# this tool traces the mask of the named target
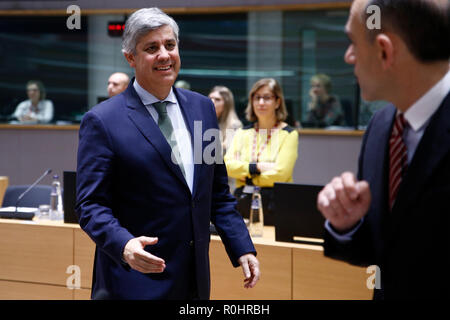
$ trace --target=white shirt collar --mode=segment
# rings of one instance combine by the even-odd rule
[[[149,92],[140,86],[136,79],[135,78],[133,85],[133,86],[141,100],[145,106],[151,105],[156,102],[157,102],[161,101]],[[168,96],[162,101],[168,101],[168,102],[176,104],[177,100],[173,91],[173,88],[171,88],[169,93]]]
[[[404,114],[405,119],[407,120],[411,128],[415,131],[417,131],[425,125],[429,120],[434,113],[439,107],[445,98],[449,94],[450,88],[450,71],[448,71],[446,75],[437,83],[424,95],[411,106]]]

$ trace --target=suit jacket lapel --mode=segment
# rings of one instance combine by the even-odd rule
[[[439,108],[432,117],[416,150],[407,172],[402,182],[398,192],[396,201],[394,205],[392,214],[398,224],[401,220],[407,218],[407,206],[415,203],[411,199],[416,199],[418,195],[423,189],[426,183],[442,160],[450,151],[450,92]]]
[[[195,112],[198,108],[193,108],[192,105],[193,101],[189,101],[184,93],[176,88],[174,88],[174,92],[176,96],[188,129],[190,134],[193,154],[194,166],[194,174],[192,195],[194,196],[197,189],[199,178],[201,171],[202,158],[198,159],[197,160],[198,156],[202,156],[203,152],[203,128],[197,128],[196,130],[199,137],[195,136],[195,121],[202,121],[202,115]],[[198,150],[195,150],[200,147],[198,146],[202,147]],[[197,146],[195,142],[195,141],[197,141]]]
[[[388,209],[388,181],[389,159],[389,143],[390,135],[396,111],[395,107],[391,105],[387,107],[380,115],[380,119],[373,121],[370,130],[370,140],[365,143],[365,148],[370,148],[365,151],[365,160],[363,166],[363,178],[369,182],[372,195],[372,200],[370,208],[370,215],[366,218],[371,220],[371,226],[373,234],[379,235],[384,234],[385,230],[384,225],[385,225],[386,213]],[[376,250],[379,256],[383,250],[384,245],[383,236],[377,240]]]
[[[171,154],[172,150],[158,126],[155,122],[137,94],[133,86],[133,79],[125,92],[125,94],[127,101],[127,105],[129,109],[128,116],[138,129],[161,156],[163,160],[178,178],[184,184],[188,187],[185,179],[179,166],[174,163],[171,158]]]

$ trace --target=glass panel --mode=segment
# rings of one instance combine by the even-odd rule
[[[343,31],[348,15],[348,10],[329,10],[325,11],[261,11],[231,14],[173,15],[180,27],[180,52],[182,64],[178,80],[188,81],[192,90],[207,95],[212,87],[219,85],[227,86],[233,92],[238,116],[246,124],[244,113],[247,103],[247,95],[254,82],[263,77],[272,77],[280,81],[284,92],[289,113],[288,123],[307,128],[352,129],[365,127],[374,110],[386,103],[380,102],[368,104],[360,99],[352,67],[346,64],[343,57],[349,41]],[[118,71],[126,73],[131,77],[134,72],[128,65],[121,51],[121,37],[109,37],[107,30],[109,21],[125,21],[126,15],[82,15],[81,30],[69,30],[66,26],[66,16],[45,16],[3,17],[0,21],[0,121],[9,121],[19,103],[28,99],[26,85],[29,80],[40,80],[44,84],[48,99],[53,102],[54,111],[53,123],[79,122],[85,112],[107,96],[107,83],[109,75]],[[336,100],[317,99],[317,103],[312,103],[311,78],[319,73],[329,76],[331,83],[330,96]],[[321,120],[320,107],[328,108],[335,105],[340,107],[332,109],[338,116],[328,122]],[[316,110],[316,117],[311,117],[311,109]],[[355,109],[361,102],[361,110]]]
[[[336,11],[299,11],[285,12],[283,24],[284,33],[283,54],[283,69],[294,70],[294,74],[288,77],[283,77],[283,83],[286,97],[289,101],[288,105],[292,108],[291,113],[297,126],[309,128],[345,129],[352,129],[356,126],[355,117],[355,108],[358,104],[356,92],[357,85],[353,73],[353,67],[348,65],[344,61],[344,54],[348,45],[348,40],[344,32],[344,28],[348,15],[348,10],[340,10]]]
[[[177,80],[186,80],[190,85],[191,90],[207,95],[214,86],[221,85],[228,87],[234,96],[238,116],[243,117],[247,92],[247,31],[248,27],[247,14],[215,14],[213,15],[177,15],[173,16],[180,28],[180,47],[181,69]]]
[[[86,53],[87,41],[87,32],[88,27],[86,19],[82,17],[82,30],[68,30],[66,26],[66,16],[60,17],[26,16],[28,17],[1,17],[0,22],[0,114],[3,121],[12,120],[11,116],[20,102],[28,100],[26,85],[29,80],[38,80],[42,82],[45,88],[47,95],[46,99],[52,101],[54,108],[54,115],[53,120],[70,120],[80,113],[82,109],[86,108],[87,101],[86,97],[87,81],[87,57]]]

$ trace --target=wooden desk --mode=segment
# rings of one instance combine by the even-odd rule
[[[0,300],[13,299],[29,299],[58,300],[89,299],[92,268],[92,260],[95,248],[93,243],[78,225],[50,221],[40,222],[0,219]],[[73,274],[67,273],[69,266],[79,265],[81,272],[81,284],[80,289],[67,289],[67,281]]]
[[[4,176],[0,176],[0,207],[3,202],[4,195],[9,184],[9,180],[8,177]]]
[[[366,282],[368,275],[365,268],[356,267],[343,262],[323,257],[323,246],[313,245],[308,245],[280,242],[275,241],[275,231],[273,227],[264,227],[264,238],[254,238],[253,241],[257,251],[260,264],[261,276],[260,282],[252,290],[243,289],[243,277],[241,268],[232,268],[222,243],[218,236],[212,236],[210,251],[211,275],[211,299],[236,299],[301,300],[330,300],[348,299],[367,300],[372,299],[373,291],[366,288]]]
[[[93,243],[77,224],[67,224],[49,221],[39,222],[0,219],[0,299],[61,299],[66,300],[90,299],[93,259],[95,247]],[[305,245],[277,242],[274,241],[274,229],[266,226],[264,238],[254,239],[262,274],[262,278],[255,288],[248,290],[243,288],[243,276],[241,268],[233,268],[218,236],[212,236],[210,247],[211,275],[211,299],[277,299],[281,300],[300,299],[371,299],[372,292],[365,287],[367,276],[365,269],[351,266],[345,263],[325,258],[320,246]],[[73,273],[67,271],[70,266],[78,266],[80,273],[80,289],[67,289],[67,283],[72,284]]]

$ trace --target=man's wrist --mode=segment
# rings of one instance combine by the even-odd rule
[[[360,227],[363,222],[364,218],[362,218],[359,222],[352,227],[352,228],[340,231],[339,231],[333,226],[332,225],[329,220],[326,220],[325,224],[325,228],[334,238],[340,242],[347,242],[352,240],[354,235]]]

